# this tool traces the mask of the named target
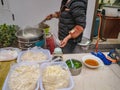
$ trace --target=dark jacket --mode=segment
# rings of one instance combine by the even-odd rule
[[[63,0],[61,4],[60,12],[59,23],[59,31],[58,36],[59,34],[59,39],[62,40],[69,34],[69,30],[70,31],[77,25],[79,25],[83,27],[84,29],[86,25],[86,14],[87,4],[87,0],[72,0],[68,3],[66,5],[67,0]],[[81,35],[76,38],[77,39],[70,39],[69,41],[75,42],[79,42],[81,41],[82,33]]]

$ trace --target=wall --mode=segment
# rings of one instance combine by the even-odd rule
[[[9,0],[10,8],[15,15],[15,23],[17,24],[22,28],[24,28],[30,26],[35,26],[43,20],[46,16],[59,10],[60,2],[62,0],[16,0],[18,1],[14,0]],[[45,23],[49,24],[51,28],[50,27],[51,32],[55,32],[53,33],[57,34],[58,26],[57,28],[58,24],[58,20],[57,19],[53,19],[53,20],[48,21]]]
[[[86,27],[86,28],[84,32],[83,36],[89,39],[90,39],[92,27],[93,20],[94,16],[94,12],[95,4],[96,0],[91,0],[93,1],[89,0],[88,1],[87,14],[87,18],[86,22],[87,20]]]
[[[24,28],[28,26],[38,26],[36,25],[44,19],[42,18],[44,18],[49,14],[59,10],[61,0],[8,0],[9,5],[8,10],[10,10],[15,16],[15,21],[10,22],[18,25],[22,28]],[[87,24],[86,28],[84,32],[84,36],[88,38],[90,38],[91,30],[92,26],[92,22],[94,13],[95,1],[97,0],[88,0],[88,4],[87,17]],[[45,22],[50,25],[51,29],[50,27],[51,32],[55,33],[55,35],[57,35],[58,25],[58,20],[56,19],[55,19]]]
[[[9,7],[8,2],[7,0],[4,0],[3,6],[1,2],[0,3],[0,24],[6,23],[10,24],[13,23],[12,16],[12,12],[7,8]]]

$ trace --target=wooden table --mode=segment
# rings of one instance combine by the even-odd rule
[[[2,87],[4,83],[4,79],[5,80],[8,73],[11,65],[17,61],[15,60],[11,60],[13,61],[1,62],[0,63],[0,90],[2,90]]]
[[[74,90],[120,90],[120,66],[119,66],[116,64],[112,64],[112,65],[100,67],[99,69],[90,69],[86,67],[85,68],[84,64],[81,72],[78,76],[73,76],[74,81],[75,85],[73,89]],[[6,62],[0,62],[1,67],[0,68],[0,90],[2,90],[2,86],[4,82],[5,78],[6,77],[9,70],[11,64],[15,63],[15,59],[14,61]],[[82,57],[86,55],[88,55],[88,53],[84,53],[82,54],[65,54],[63,55],[63,59],[66,60],[70,58],[72,58],[76,59],[81,60]]]

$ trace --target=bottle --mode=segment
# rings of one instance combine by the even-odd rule
[[[52,55],[53,53],[55,48],[55,44],[54,39],[51,33],[50,33],[46,35],[46,45],[47,49],[49,49]]]
[[[61,48],[59,47],[57,47],[54,49],[53,56],[52,60],[57,61],[63,61],[63,53]]]

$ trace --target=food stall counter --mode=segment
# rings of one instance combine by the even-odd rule
[[[74,88],[71,90],[120,90],[120,66],[118,64],[104,65],[96,69],[92,69],[87,67],[83,64],[82,69],[79,75],[75,76],[72,76],[74,80]],[[0,62],[0,90],[2,90],[2,87],[4,83],[4,81],[6,77],[10,67],[10,65],[15,63],[15,60],[11,61],[3,62]],[[67,60],[71,58],[72,58],[82,61],[82,57],[86,55],[88,55],[91,53],[78,53],[76,54],[63,54],[63,60]]]

